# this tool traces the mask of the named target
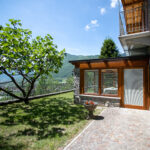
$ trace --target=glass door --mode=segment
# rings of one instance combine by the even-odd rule
[[[124,104],[127,105],[143,106],[143,69],[124,69]]]

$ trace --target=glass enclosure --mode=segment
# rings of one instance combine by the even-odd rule
[[[109,94],[116,95],[118,94],[118,70],[116,69],[102,69],[101,72],[101,94],[105,95]]]
[[[97,70],[85,70],[84,75],[84,93],[98,93],[98,89],[99,79],[98,80],[99,76],[98,75],[99,71]]]

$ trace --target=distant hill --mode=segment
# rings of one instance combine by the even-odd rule
[[[91,59],[98,58],[98,55],[89,56],[77,55],[72,55],[67,53],[64,59],[62,68],[58,71],[60,72],[56,74],[53,74],[53,76],[56,80],[57,79],[61,80],[68,77],[72,75],[72,71],[74,67],[73,65],[68,62],[71,60],[76,60],[87,59]],[[0,75],[0,82],[10,81],[10,80],[7,76],[3,75]]]
[[[0,82],[10,81],[10,80],[7,76],[3,75],[0,75]]]
[[[55,74],[53,74],[53,77],[57,79],[61,79],[69,77],[73,74],[72,73],[74,67],[73,65],[69,63],[69,61],[74,60],[90,59],[96,59],[100,56],[98,55],[91,55],[87,56],[79,55],[72,55],[67,53],[65,58],[64,59],[63,63],[64,63],[62,67],[59,71],[59,73]],[[121,55],[122,57],[126,56],[125,53],[122,53]]]
[[[69,61],[74,60],[89,59],[95,59],[99,57],[99,55],[84,56],[82,55],[72,55],[67,53],[64,59],[62,68],[58,71],[60,72],[56,74],[53,74],[53,77],[57,79],[67,78],[68,77],[72,75],[72,73],[74,66],[73,65],[69,63]]]
[[[56,74],[52,74],[55,79],[61,80],[65,78],[69,77],[73,74],[72,73],[74,67],[73,65],[69,63],[69,61],[74,60],[90,59],[95,59],[99,57],[99,55],[91,55],[87,56],[79,55],[72,55],[67,53],[64,59],[62,68],[58,71],[60,72]],[[10,80],[7,76],[3,75],[0,75],[0,82],[10,81]],[[122,57],[126,56],[125,53],[122,53],[121,55]]]

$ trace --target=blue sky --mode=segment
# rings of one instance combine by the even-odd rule
[[[4,25],[11,18],[20,19],[23,24],[23,28],[27,28],[31,30],[33,34],[33,37],[39,35],[43,36],[50,33],[53,37],[56,45],[57,43],[59,51],[65,48],[67,52],[71,54],[82,55],[91,55],[100,54],[100,49],[105,38],[110,37],[114,40],[120,52],[123,52],[122,48],[118,39],[119,31],[119,24],[118,9],[117,0],[0,0],[0,24]]]

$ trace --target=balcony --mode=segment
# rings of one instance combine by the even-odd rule
[[[120,34],[119,39],[124,50],[127,55],[150,55],[150,9],[149,5],[142,5],[139,7],[133,7],[127,6],[129,7],[124,7],[124,10],[119,13],[120,32]],[[131,8],[133,9],[128,9]]]
[[[119,15],[120,27],[120,36],[130,34],[137,33],[139,32],[150,31],[150,22],[148,17],[148,13],[150,10],[146,7],[140,6],[142,7],[137,7],[133,9],[129,9],[124,11],[121,11]]]

